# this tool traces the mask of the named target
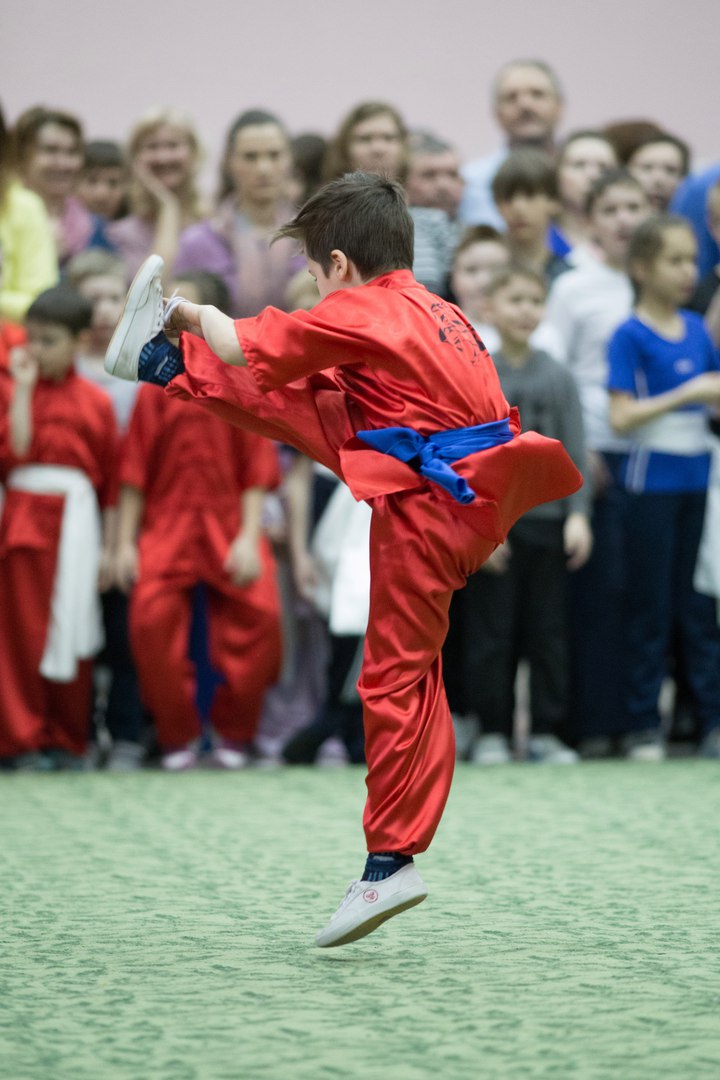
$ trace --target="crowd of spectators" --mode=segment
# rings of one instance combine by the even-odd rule
[[[171,108],[155,108],[132,125],[126,142],[85,138],[82,118],[43,104],[0,124],[0,766],[9,771],[104,768],[117,772],[151,764],[179,772],[204,764],[233,771],[257,763],[363,762],[362,715],[355,688],[367,616],[369,507],[355,503],[339,480],[292,449],[238,431],[150,386],[137,387],[106,376],[103,360],[131,279],[150,252],[164,259],[164,288],[242,319],[272,305],[292,312],[320,302],[301,251],[273,234],[322,183],[350,171],[379,172],[403,184],[415,227],[415,275],[424,286],[456,303],[492,355],[509,405],[519,407],[524,426],[561,440],[586,478],[580,494],[527,514],[452,603],[443,660],[459,756],[482,766],[520,759],[559,765],[612,756],[659,762],[675,742],[707,757],[720,758],[720,505],[717,432],[720,325],[720,163],[695,173],[689,146],[658,119],[616,119],[561,135],[565,99],[559,76],[544,61],[520,59],[501,67],[490,90],[502,145],[466,164],[441,132],[413,129],[390,101],[365,100],[340,119],[334,135],[289,132],[281,117],[255,107],[229,123],[212,194],[198,184],[204,142],[192,119]],[[63,588],[80,595],[92,573],[84,631],[69,653],[60,610]],[[69,511],[90,491],[92,506],[79,540],[70,539]]]

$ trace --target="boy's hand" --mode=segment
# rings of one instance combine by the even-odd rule
[[[224,568],[235,585],[242,587],[250,584],[260,578],[262,571],[262,566],[258,541],[240,532],[231,544],[224,562]]]
[[[587,450],[586,457],[588,478],[592,486],[592,490],[596,496],[600,496],[612,486],[613,480],[612,476],[602,455],[598,452],[591,450]]]
[[[201,337],[203,336],[200,314],[200,305],[185,301],[177,306],[173,311],[171,317],[165,325],[165,331],[168,336],[178,337],[181,332],[189,332]]]
[[[576,512],[569,515],[565,521],[563,530],[564,550],[567,557],[567,568],[571,571],[577,570],[586,563],[591,553],[593,541],[592,532],[587,517],[583,514]]]
[[[510,544],[506,541],[504,544],[500,544],[483,564],[480,569],[489,573],[498,574],[503,574],[507,572],[509,563],[511,556]]]
[[[122,592],[127,593],[131,590],[132,586],[138,579],[139,565],[137,545],[128,543],[120,546],[117,551],[114,563],[114,579],[117,586]]]
[[[316,566],[310,552],[306,550],[295,554],[292,560],[292,567],[294,583],[299,596],[304,600],[312,603],[315,598],[316,589],[318,584],[318,575]]]
[[[113,551],[103,545],[100,555],[98,574],[98,589],[100,593],[105,593],[113,586],[115,579],[115,560]]]
[[[36,384],[39,373],[39,368],[37,363],[32,357],[27,349],[21,345],[11,350],[9,360],[9,370],[16,384],[31,389]]]

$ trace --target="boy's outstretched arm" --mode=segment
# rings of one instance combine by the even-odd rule
[[[165,327],[168,335],[178,335],[183,331],[191,333],[204,339],[215,354],[223,361],[234,366],[247,366],[247,361],[240,346],[235,330],[234,321],[211,305],[198,305],[185,301],[176,307]]]

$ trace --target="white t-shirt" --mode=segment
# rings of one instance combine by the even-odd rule
[[[632,314],[633,294],[631,282],[626,274],[596,261],[588,262],[559,276],[551,288],[544,320],[553,328],[560,342],[559,360],[567,364],[576,379],[583,409],[587,445],[591,449],[625,453],[629,443],[613,432],[609,422],[609,411],[607,346],[614,331]]]

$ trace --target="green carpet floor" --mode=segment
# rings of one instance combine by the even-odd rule
[[[251,770],[243,774],[0,776],[0,1077],[4,1080],[427,1080],[530,1078],[641,1080],[720,1078],[720,765],[681,759],[658,766],[617,763],[562,767],[458,768],[448,809],[431,851],[417,862],[430,888],[430,899],[354,945],[327,951],[315,949],[313,938],[362,866],[363,773],[356,769]]]

